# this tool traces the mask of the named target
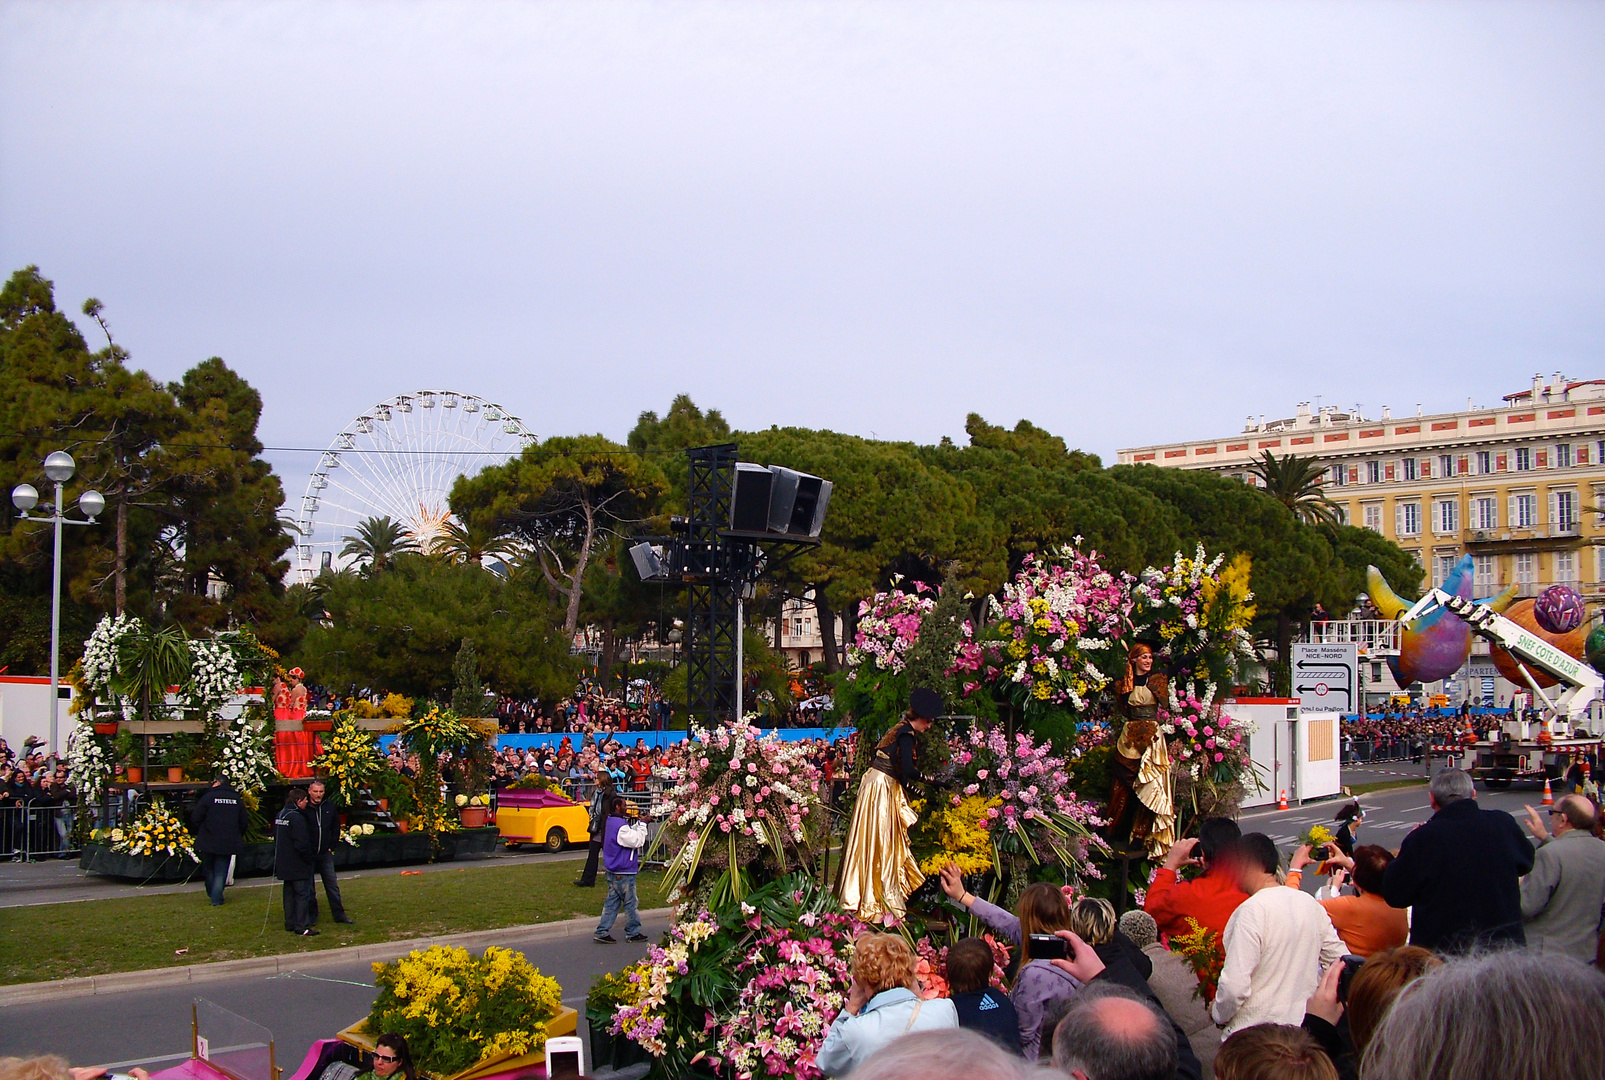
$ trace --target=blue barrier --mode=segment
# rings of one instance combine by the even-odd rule
[[[520,750],[546,746],[557,747],[566,736],[574,748],[579,749],[584,735],[579,732],[559,732],[527,734],[501,734],[493,738],[493,744],[499,749],[510,747]],[[784,728],[762,729],[765,735],[773,734],[788,742],[818,739],[832,740],[853,734],[852,727],[817,728]],[[662,732],[652,731],[617,732],[612,735],[626,747],[635,747],[637,739],[642,739],[648,747],[655,748],[672,745],[686,739],[689,733],[680,729]],[[381,751],[387,750],[395,735],[380,735],[378,740]]]

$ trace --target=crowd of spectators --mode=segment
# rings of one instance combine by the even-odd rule
[[[68,787],[68,769],[66,764],[44,753],[40,741],[30,736],[16,752],[0,737],[0,859],[22,859],[29,853],[48,853],[66,857],[71,826],[72,793]]]

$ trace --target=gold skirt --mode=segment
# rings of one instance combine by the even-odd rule
[[[926,878],[913,858],[908,841],[908,830],[918,819],[897,780],[879,769],[869,769],[861,780],[843,854],[837,894],[843,909],[867,923],[879,922],[888,913],[900,919],[905,915],[907,898]]]

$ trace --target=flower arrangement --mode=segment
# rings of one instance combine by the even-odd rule
[[[403,1034],[416,1065],[438,1075],[453,1075],[487,1059],[512,1057],[539,1052],[546,1044],[547,1026],[561,1008],[561,991],[557,982],[530,965],[522,953],[491,946],[479,958],[460,948],[438,946],[373,966],[378,993],[366,1024],[370,1031]]]
[[[1258,787],[1261,783],[1249,751],[1252,725],[1223,713],[1219,706],[1198,699],[1189,688],[1179,693],[1172,683],[1169,701],[1160,705],[1158,717],[1162,731],[1167,737],[1176,784],[1177,806],[1190,805],[1192,819],[1233,813],[1250,786]]]
[[[340,837],[341,841],[354,846],[358,846],[362,837],[374,835],[375,827],[372,823],[358,823],[341,830]]]
[[[83,717],[74,727],[67,740],[67,759],[69,764],[68,785],[79,797],[80,805],[93,806],[98,803],[106,787],[115,775],[115,764],[105,736],[96,736],[89,717]]]
[[[653,846],[675,850],[664,871],[673,896],[695,886],[703,868],[720,870],[709,895],[710,906],[741,898],[751,885],[785,873],[808,860],[810,830],[818,828],[823,811],[818,796],[819,773],[800,746],[763,734],[752,724],[740,721],[708,731],[695,727],[671,786],[654,812],[666,822]]]
[[[1219,935],[1190,916],[1186,916],[1189,933],[1171,936],[1169,947],[1188,961],[1199,981],[1199,988],[1195,991],[1207,1004],[1213,1001],[1224,964],[1224,947]]]
[[[1171,680],[1197,693],[1197,681],[1206,684],[1199,696],[1207,706],[1218,685],[1228,680],[1239,661],[1254,656],[1248,627],[1255,615],[1250,588],[1251,559],[1242,553],[1226,565],[1224,554],[1209,559],[1201,543],[1192,558],[1177,552],[1170,567],[1143,569],[1132,588],[1131,624],[1137,639],[1158,641],[1176,676]]]
[[[483,774],[483,760],[489,753],[485,736],[472,725],[462,720],[451,710],[432,706],[425,715],[403,721],[398,737],[409,752],[417,754],[420,762],[419,772],[412,786],[417,803],[413,823],[433,840],[442,832],[455,831],[460,827],[457,815],[448,808],[440,792],[439,760],[442,754],[450,753],[462,759],[467,773],[473,773],[476,760]]]
[[[313,769],[331,783],[335,800],[339,805],[353,806],[360,791],[384,766],[377,749],[377,740],[374,735],[362,729],[349,717],[343,717],[322,741],[322,752],[309,762]]]
[[[955,799],[980,797],[994,803],[984,811],[993,845],[995,870],[1022,872],[1026,864],[1057,863],[1071,876],[1101,876],[1088,857],[1090,849],[1106,849],[1106,842],[1093,830],[1102,824],[1092,803],[1080,800],[1070,786],[1072,778],[1065,759],[1054,753],[1049,741],[1037,742],[1027,733],[1016,733],[1012,740],[999,727],[970,729],[952,758],[967,781]]]
[[[732,1070],[745,1077],[819,1076],[813,1061],[826,1029],[826,1020],[839,1008],[849,981],[845,976],[852,940],[863,926],[836,910],[833,898],[802,872],[772,882],[717,910],[683,915],[671,928],[666,942],[649,950],[647,958],[629,974],[633,988],[612,1017],[611,1032],[633,1040],[657,1059],[653,1075],[685,1076],[693,1060],[705,1060],[717,1069],[728,1061]],[[770,968],[785,968],[781,978],[761,977]],[[794,1048],[794,1056],[782,1061],[780,1050]]]
[[[140,622],[137,618],[126,613],[115,617],[109,615],[103,616],[86,641],[82,661],[82,676],[85,687],[94,694],[107,691],[118,672],[118,651],[123,639],[137,634]]]
[[[856,679],[859,666],[869,664],[880,670],[894,674],[901,673],[906,665],[909,653],[917,640],[920,626],[926,614],[936,606],[936,600],[931,597],[897,591],[879,593],[860,603],[854,640],[847,650],[848,679]]]
[[[853,940],[860,927],[855,920],[841,913],[805,914],[801,925],[765,927],[733,969],[740,990],[732,1009],[719,1020],[717,1050],[736,1080],[761,1080],[786,1077],[813,1080],[822,1075],[815,1062],[830,1019],[843,1007],[851,980],[850,962]]]
[[[1123,637],[1131,602],[1125,578],[1109,573],[1098,564],[1095,552],[1082,552],[1078,546],[1067,546],[1045,557],[1028,553],[1018,574],[1003,587],[1003,599],[989,598],[989,610],[994,619],[978,632],[967,626],[952,670],[966,674],[965,694],[987,687],[1017,704],[1029,717],[1051,709],[1085,710],[1112,680],[1114,666],[1125,661],[1118,646]]]
[[[214,768],[222,772],[231,784],[244,795],[249,797],[264,790],[277,769],[267,746],[270,737],[255,726],[247,712],[243,711],[219,732],[216,738],[216,754],[211,763]]]
[[[475,795],[471,796],[463,794],[457,794],[454,799],[455,805],[459,808],[488,806],[488,797],[481,795]]]
[[[998,797],[973,794],[951,797],[948,805],[938,804],[928,809],[924,800],[911,800],[911,806],[920,817],[910,836],[910,844],[921,870],[928,875],[938,874],[947,863],[954,863],[964,875],[982,874],[994,867],[991,826],[1004,802]]]
[[[200,861],[194,850],[194,838],[182,821],[168,809],[161,798],[152,801],[141,816],[128,829],[114,830],[112,850],[135,856],[185,856],[194,861]],[[121,832],[121,838],[117,839],[116,832]]]
[[[224,639],[194,639],[190,643],[191,670],[188,696],[195,706],[205,709],[215,708],[240,691],[245,683],[233,646]]]

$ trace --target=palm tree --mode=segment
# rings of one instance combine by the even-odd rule
[[[1298,519],[1308,524],[1335,525],[1339,523],[1339,507],[1324,492],[1325,469],[1313,458],[1295,456],[1291,454],[1278,458],[1268,449],[1263,457],[1250,465],[1249,472],[1260,480],[1266,492],[1291,510]]]
[[[519,551],[518,542],[514,537],[498,532],[492,528],[466,524],[453,518],[446,521],[440,534],[433,546],[432,553],[451,562],[462,564],[482,564],[486,558],[500,558],[508,562]]]
[[[352,558],[359,564],[365,564],[369,573],[381,570],[400,554],[418,552],[417,542],[405,527],[388,516],[366,519],[357,526],[357,536],[347,538],[340,556]]]

